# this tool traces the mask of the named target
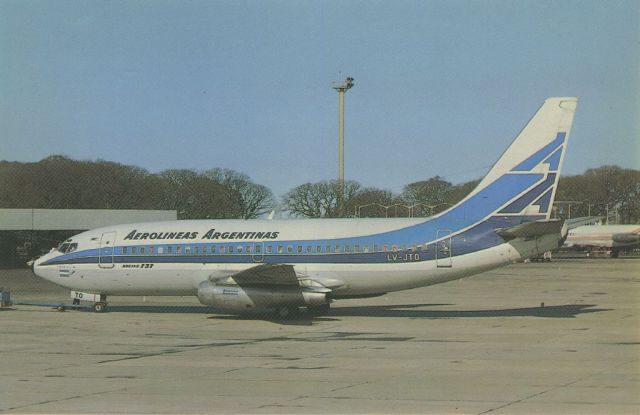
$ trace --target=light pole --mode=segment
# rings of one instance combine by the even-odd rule
[[[338,91],[339,97],[339,146],[338,153],[339,157],[338,164],[338,170],[339,194],[338,205],[340,213],[342,214],[342,205],[344,193],[344,97],[346,91],[353,87],[354,83],[354,78],[348,76],[343,83],[339,84],[334,83],[332,88]]]

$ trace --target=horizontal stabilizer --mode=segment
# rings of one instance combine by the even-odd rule
[[[564,220],[545,220],[539,221],[525,223],[507,228],[502,228],[495,231],[506,240],[509,240],[517,238],[530,239],[549,234],[562,234],[566,232],[563,228],[564,224]]]

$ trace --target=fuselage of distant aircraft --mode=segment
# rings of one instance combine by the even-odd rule
[[[576,247],[593,249],[598,248],[606,248],[610,250],[612,257],[618,257],[620,251],[631,249],[640,246],[640,225],[590,225],[580,226],[574,229],[569,230],[564,246],[569,247]]]

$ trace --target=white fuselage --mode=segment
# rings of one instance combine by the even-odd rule
[[[439,240],[426,235],[422,241],[415,240],[408,244],[393,239],[393,231],[419,224],[426,220],[405,219],[387,220],[346,219],[332,220],[245,221],[239,220],[205,221],[186,221],[124,225],[85,232],[70,239],[70,243],[78,244],[73,251],[65,254],[55,250],[39,259],[35,265],[35,271],[41,277],[74,290],[112,295],[194,295],[200,282],[231,276],[261,263],[283,263],[294,265],[296,273],[333,288],[336,296],[370,295],[434,284],[460,278],[510,263],[521,258],[522,248],[505,243],[461,255],[454,254],[464,246],[454,245],[438,246],[451,235]],[[532,243],[530,250],[544,249]]]
[[[569,231],[565,244],[568,247],[590,247],[621,248],[630,247],[640,245],[640,225],[586,225],[575,228]]]

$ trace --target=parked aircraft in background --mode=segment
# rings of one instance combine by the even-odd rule
[[[610,252],[611,257],[618,257],[620,251],[634,248],[640,246],[640,225],[586,225],[569,230],[564,246],[594,249],[595,248],[607,248]]]
[[[381,295],[388,292],[437,284],[469,276],[559,247],[566,235],[563,221],[549,219],[577,102],[577,98],[548,98],[538,111],[475,189],[458,204],[431,218],[381,219],[255,220],[198,220],[129,224],[102,228],[82,233],[67,240],[57,249],[34,261],[34,271],[39,276],[73,290],[72,297],[92,300],[96,311],[105,310],[107,295],[196,295],[202,304],[233,310],[270,307],[284,317],[305,307],[313,314],[326,313],[332,300]]]

